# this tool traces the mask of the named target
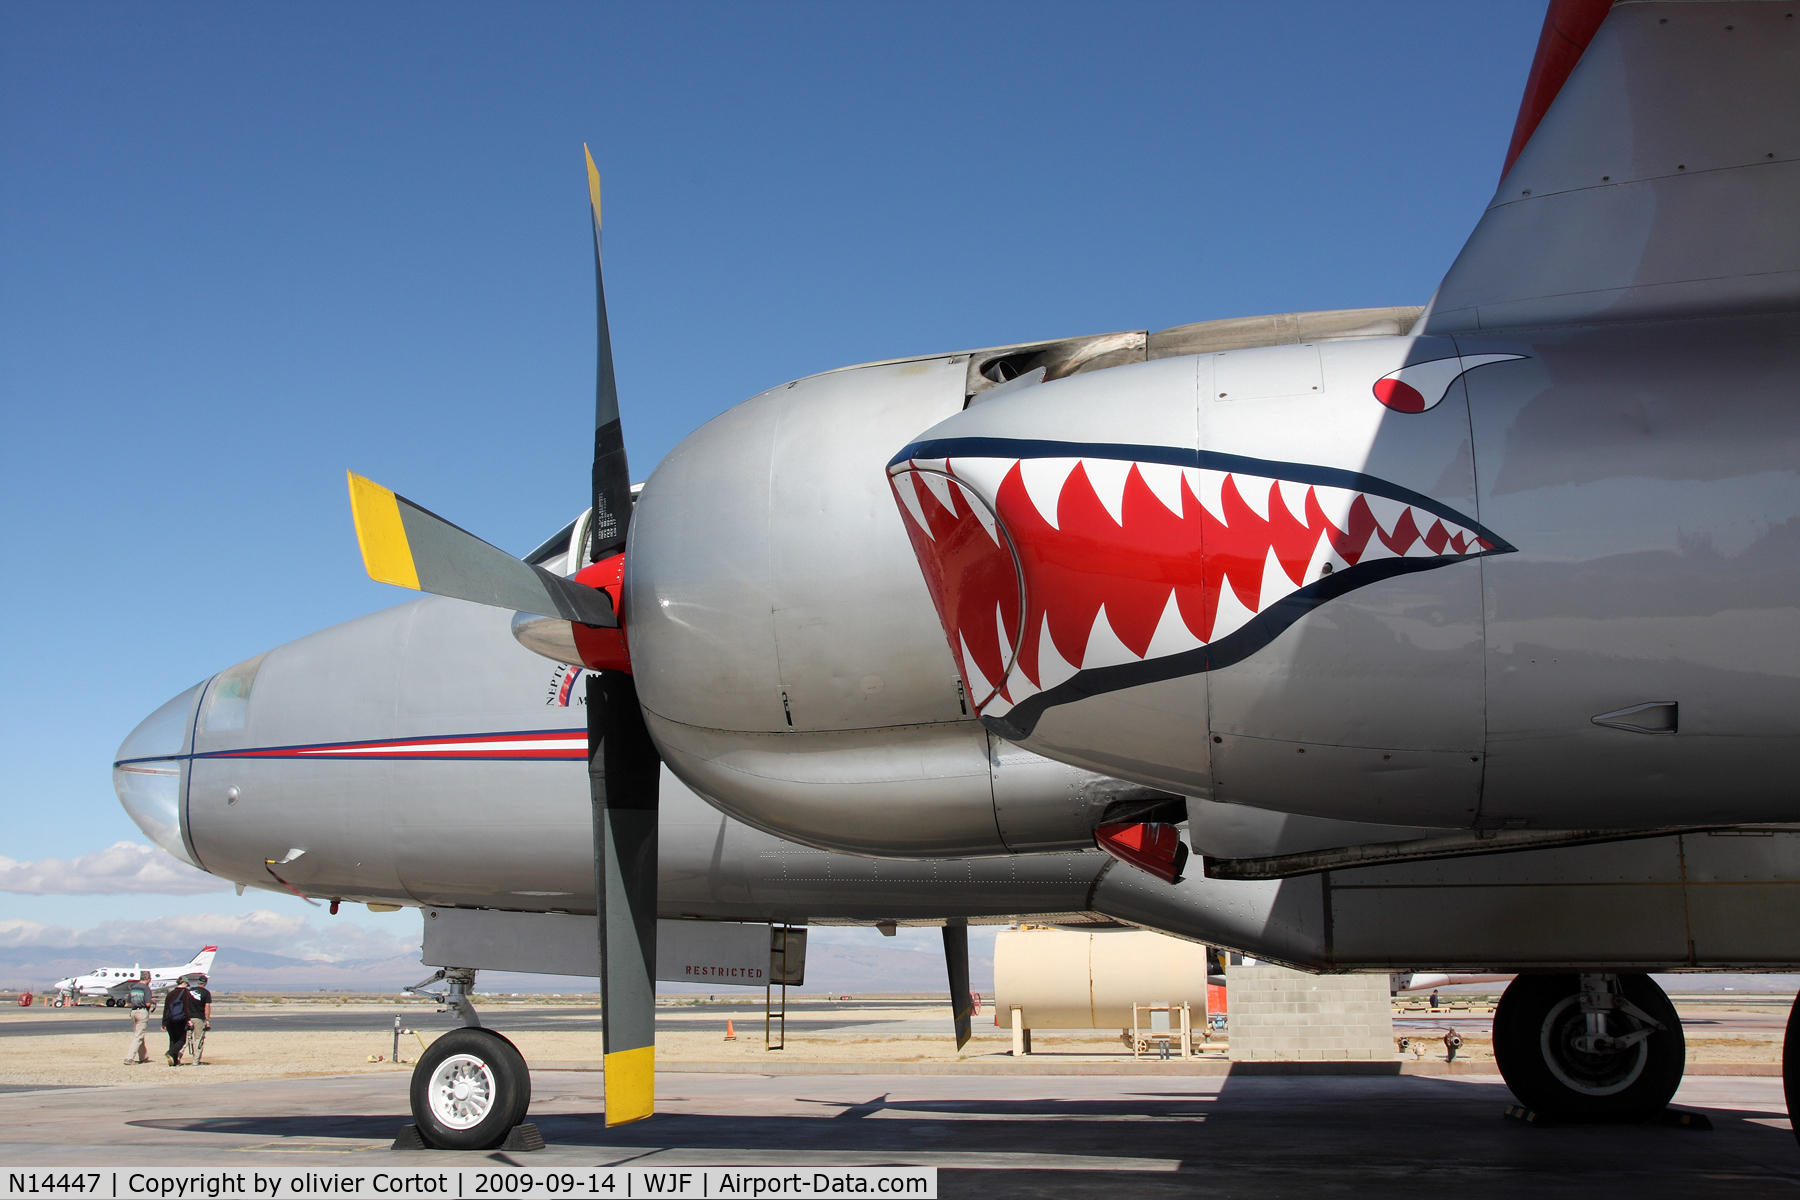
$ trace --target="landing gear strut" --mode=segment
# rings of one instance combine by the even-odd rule
[[[1506,990],[1496,1010],[1493,1031],[1494,1052],[1502,1076],[1521,1104],[1547,1117],[1568,1122],[1639,1122],[1663,1111],[1679,1085],[1685,1064],[1685,1042],[1678,1016],[1663,990],[1645,974],[1519,975]]]
[[[523,1056],[507,1038],[482,1026],[470,998],[476,971],[468,968],[446,968],[405,990],[441,999],[445,1011],[456,1011],[465,1025],[435,1039],[416,1062],[410,1086],[410,1106],[420,1137],[429,1145],[443,1149],[483,1150],[501,1147],[514,1127],[522,1123],[530,1103],[530,1075]],[[440,979],[448,984],[444,994],[423,990]]]

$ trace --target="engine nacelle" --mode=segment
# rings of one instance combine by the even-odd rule
[[[624,616],[640,699],[659,750],[681,779],[731,815],[786,839],[846,852],[915,858],[1087,848],[1109,805],[1154,793],[1010,746],[980,726],[883,481],[892,446],[963,408],[971,374],[968,354],[847,369],[797,381],[742,403],[683,440],[657,468],[638,500],[626,559]]]
[[[1170,358],[1009,389],[898,445],[888,476],[972,702],[993,733],[1059,760],[1187,796],[1333,819],[1419,827],[1580,828],[1794,820],[1797,803],[1789,772],[1800,692],[1800,611],[1791,604],[1800,491],[1780,456],[1800,444],[1800,418],[1784,400],[1799,369],[1789,317],[1756,317],[1695,329],[1618,326],[1517,343],[1429,336],[1323,341]],[[1703,401],[1706,363],[1736,361],[1729,403]]]

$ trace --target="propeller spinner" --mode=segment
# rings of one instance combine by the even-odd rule
[[[606,1123],[609,1127],[649,1117],[654,1107],[654,987],[659,757],[645,724],[630,669],[619,605],[632,502],[628,463],[622,435],[602,272],[600,180],[594,161],[584,146],[593,226],[597,324],[596,398],[589,565],[569,580],[507,554],[425,509],[354,473],[349,476],[352,511],[366,567],[372,579],[516,611],[515,629],[529,646],[544,639],[545,629],[568,629],[573,656],[596,670],[588,677],[588,758],[593,815],[603,1014]],[[563,645],[559,632],[550,644]]]

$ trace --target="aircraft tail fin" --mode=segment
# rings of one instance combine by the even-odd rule
[[[1584,49],[1561,47],[1563,57],[1579,56],[1557,89],[1536,65],[1514,142],[1521,143],[1496,195],[1441,285],[1420,331],[1437,334],[1566,323],[1661,319],[1794,310],[1800,300],[1800,136],[1800,23],[1792,6],[1755,0],[1635,0],[1612,6]],[[1544,46],[1568,35],[1547,20]],[[1535,118],[1533,95],[1547,107]]]
[[[195,955],[186,966],[188,971],[206,974],[210,974],[213,961],[217,951],[217,946],[206,946]]]

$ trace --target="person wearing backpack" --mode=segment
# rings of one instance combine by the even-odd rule
[[[212,995],[207,987],[208,977],[201,972],[186,976],[185,981],[192,1002],[189,1013],[190,1023],[189,1047],[193,1065],[206,1065],[203,1056],[206,1036],[210,1028],[210,1019],[212,1004]]]
[[[169,987],[163,1008],[162,1025],[168,1034],[169,1048],[165,1055],[171,1067],[180,1066],[181,1055],[188,1036],[190,1021],[197,1012],[199,1006],[184,982],[179,981]]]
[[[153,1004],[149,972],[143,972],[139,980],[134,980],[127,989],[126,1000],[132,1024],[132,1033],[124,1064],[136,1065],[149,1061],[146,1043],[148,1023]]]

